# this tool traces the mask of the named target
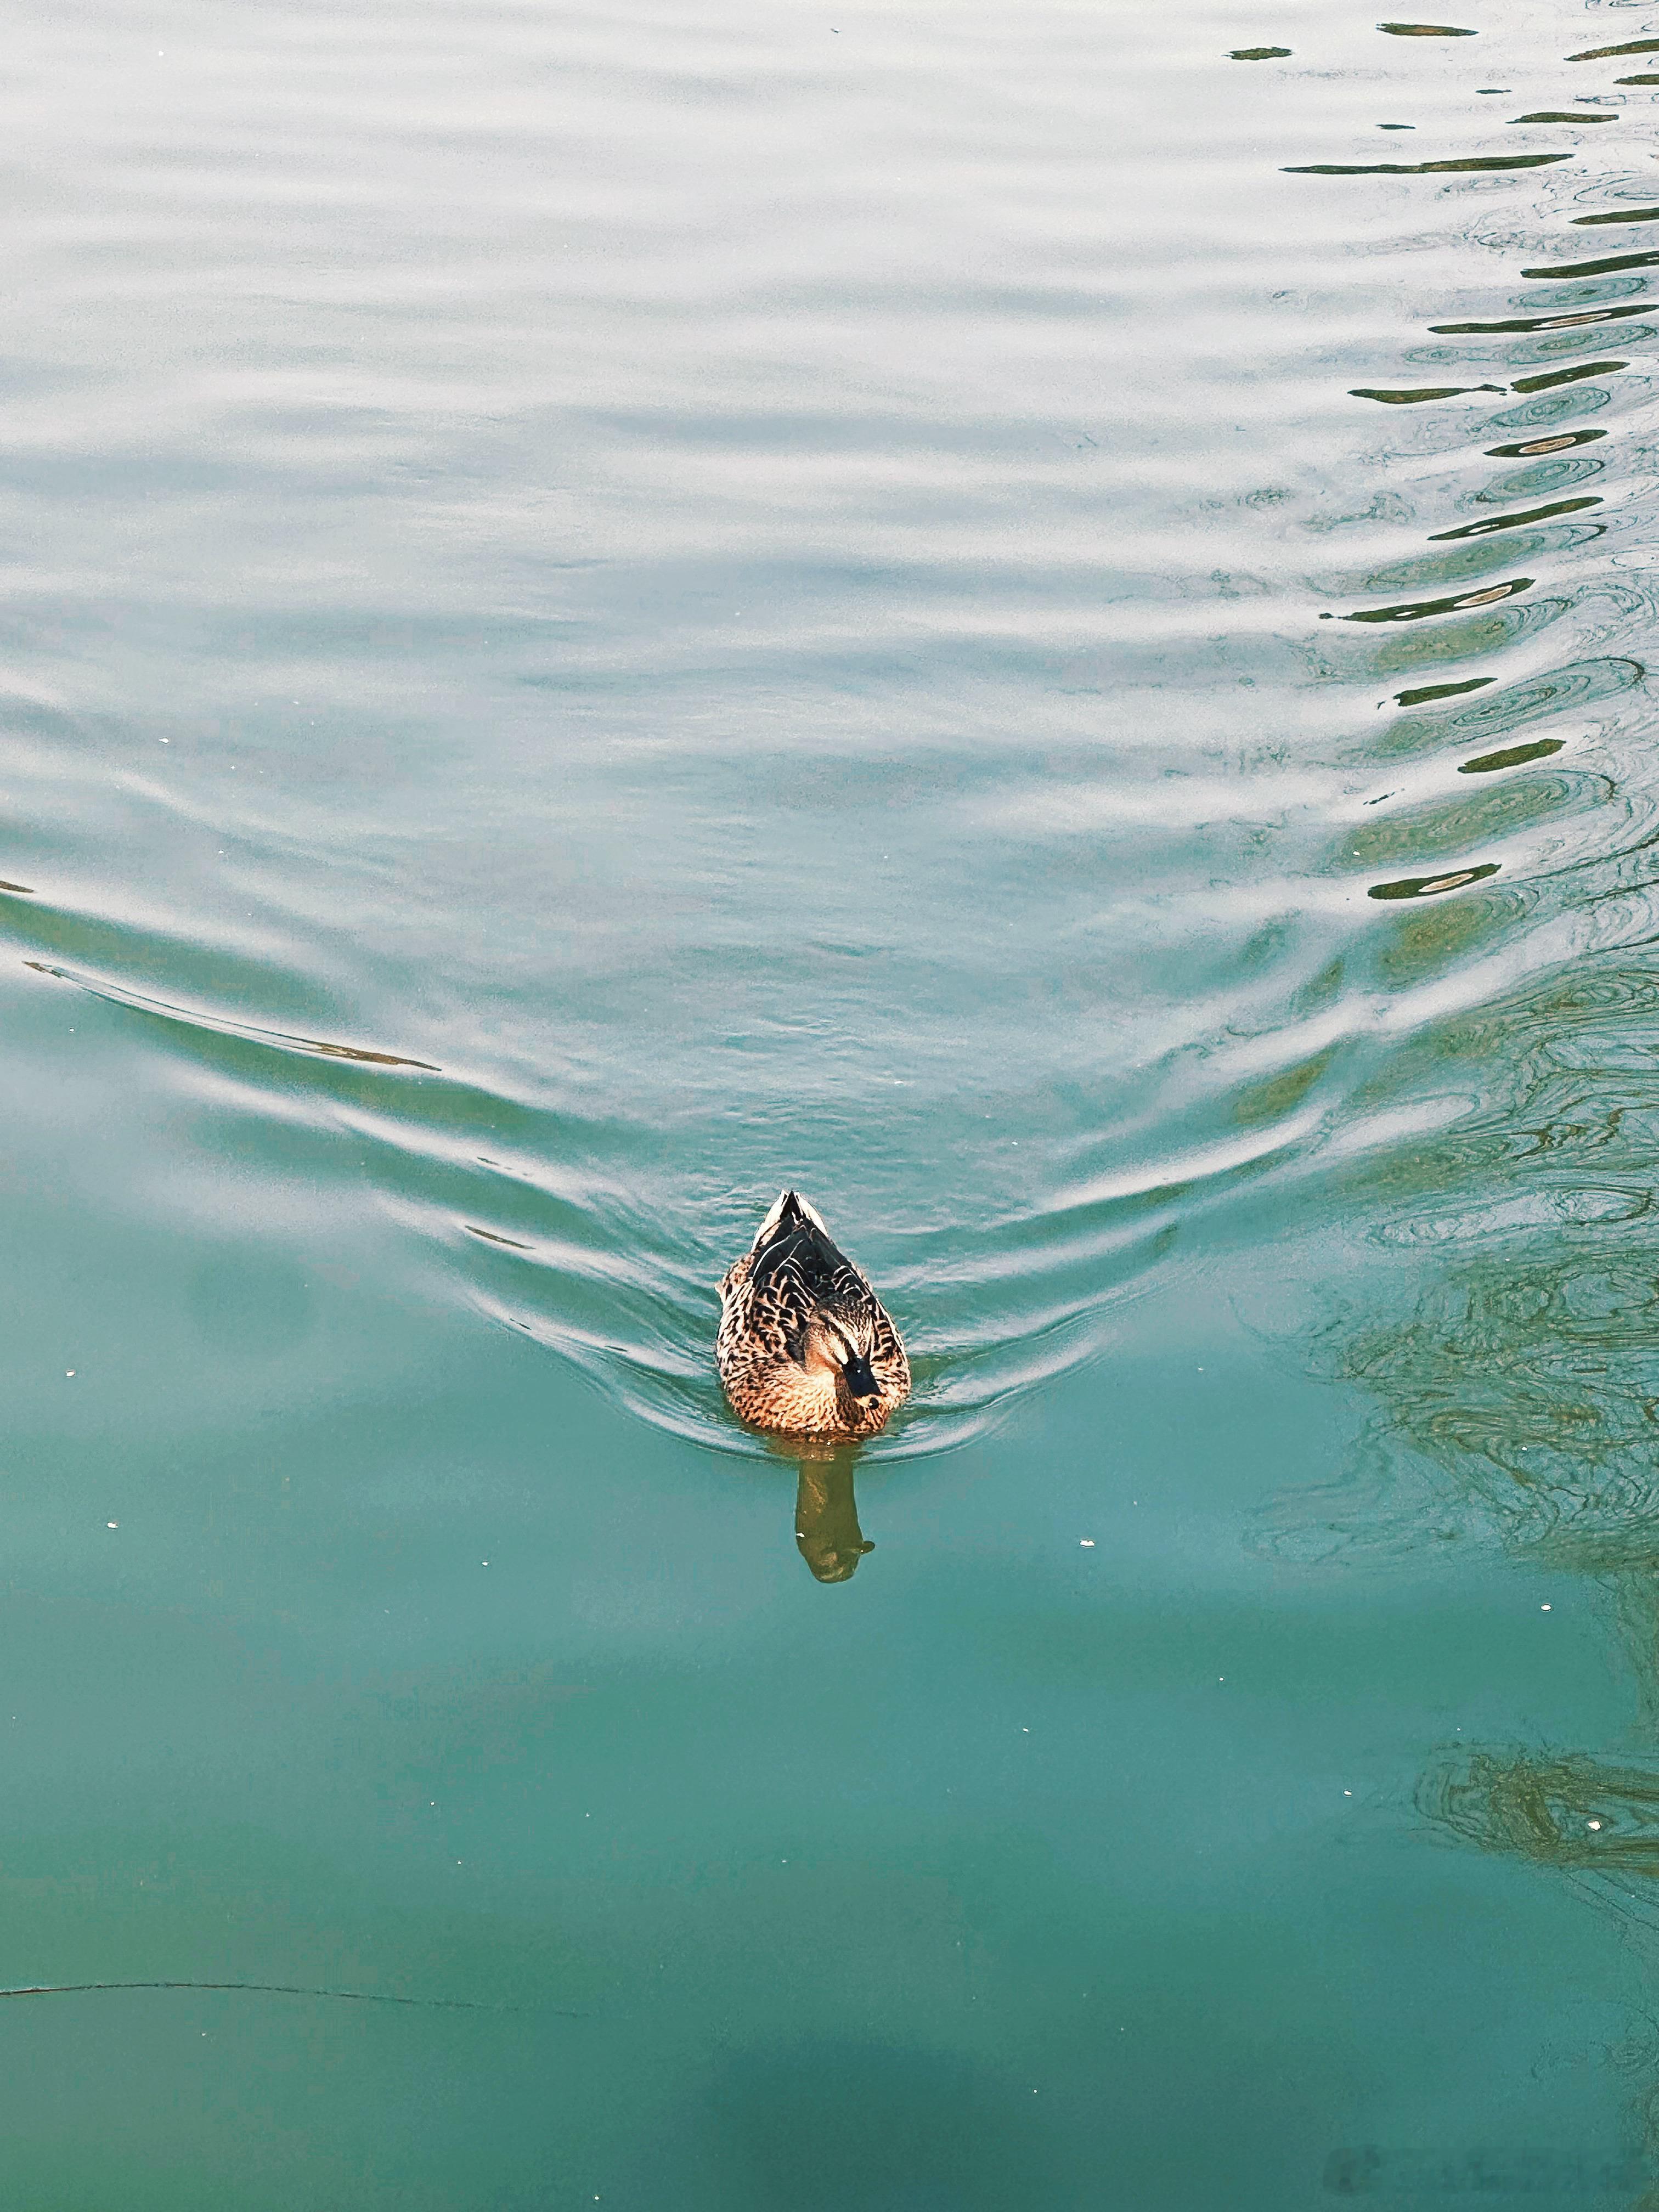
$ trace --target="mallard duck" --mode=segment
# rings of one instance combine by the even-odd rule
[[[717,1366],[728,1399],[741,1419],[779,1434],[844,1438],[875,1436],[910,1391],[910,1368],[898,1334],[866,1278],[834,1243],[817,1212],[793,1190],[785,1189],[763,1220],[750,1250],[734,1262],[719,1285],[723,1307],[716,1348]]]

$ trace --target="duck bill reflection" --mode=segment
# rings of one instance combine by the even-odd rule
[[[858,1451],[846,1448],[815,1447],[795,1443],[789,1454],[799,1462],[794,1522],[797,1547],[811,1573],[821,1583],[844,1583],[853,1577],[861,1559],[874,1548],[873,1542],[864,1538],[859,1522],[854,1479]]]

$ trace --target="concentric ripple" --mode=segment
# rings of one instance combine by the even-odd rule
[[[1541,43],[1536,24],[1309,23],[1292,45],[1171,30],[1108,54],[1085,15],[1046,14],[1018,65],[990,21],[956,44],[824,42],[782,17],[739,57],[665,15],[622,70],[607,27],[509,10],[473,48],[298,8],[137,88],[89,61],[98,129],[27,149],[61,188],[70,231],[26,271],[21,313],[58,349],[17,384],[3,496],[30,560],[8,582],[12,753],[0,902],[21,988],[88,993],[177,1101],[179,1138],[144,1203],[190,1189],[197,1130],[240,1158],[274,1218],[289,1176],[395,1221],[411,1280],[546,1345],[643,1418],[723,1449],[758,1452],[722,1407],[710,1367],[716,1279],[784,1182],[805,1189],[880,1287],[913,1348],[916,1396],[878,1451],[906,1455],[962,1443],[1046,1378],[1110,1347],[1124,1301],[1234,1242],[1280,1241],[1356,1188],[1385,1189],[1460,1108],[1429,1072],[1437,1036],[1651,934],[1650,370],[1648,93],[1617,70],[1651,40],[1586,46],[1576,7]],[[132,231],[186,222],[175,301],[97,370],[77,366]],[[501,99],[503,37],[535,97]]]

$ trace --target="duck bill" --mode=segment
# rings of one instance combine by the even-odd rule
[[[855,1355],[846,1362],[843,1372],[848,1391],[854,1399],[861,1402],[878,1398],[880,1394],[880,1386],[867,1359],[860,1355]]]

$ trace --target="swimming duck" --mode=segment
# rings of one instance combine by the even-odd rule
[[[740,1418],[757,1427],[780,1434],[845,1438],[875,1436],[910,1391],[910,1371],[901,1339],[866,1279],[835,1244],[817,1212],[793,1190],[785,1189],[763,1220],[750,1250],[735,1261],[720,1284],[722,1311],[716,1346],[716,1363],[728,1400]]]

